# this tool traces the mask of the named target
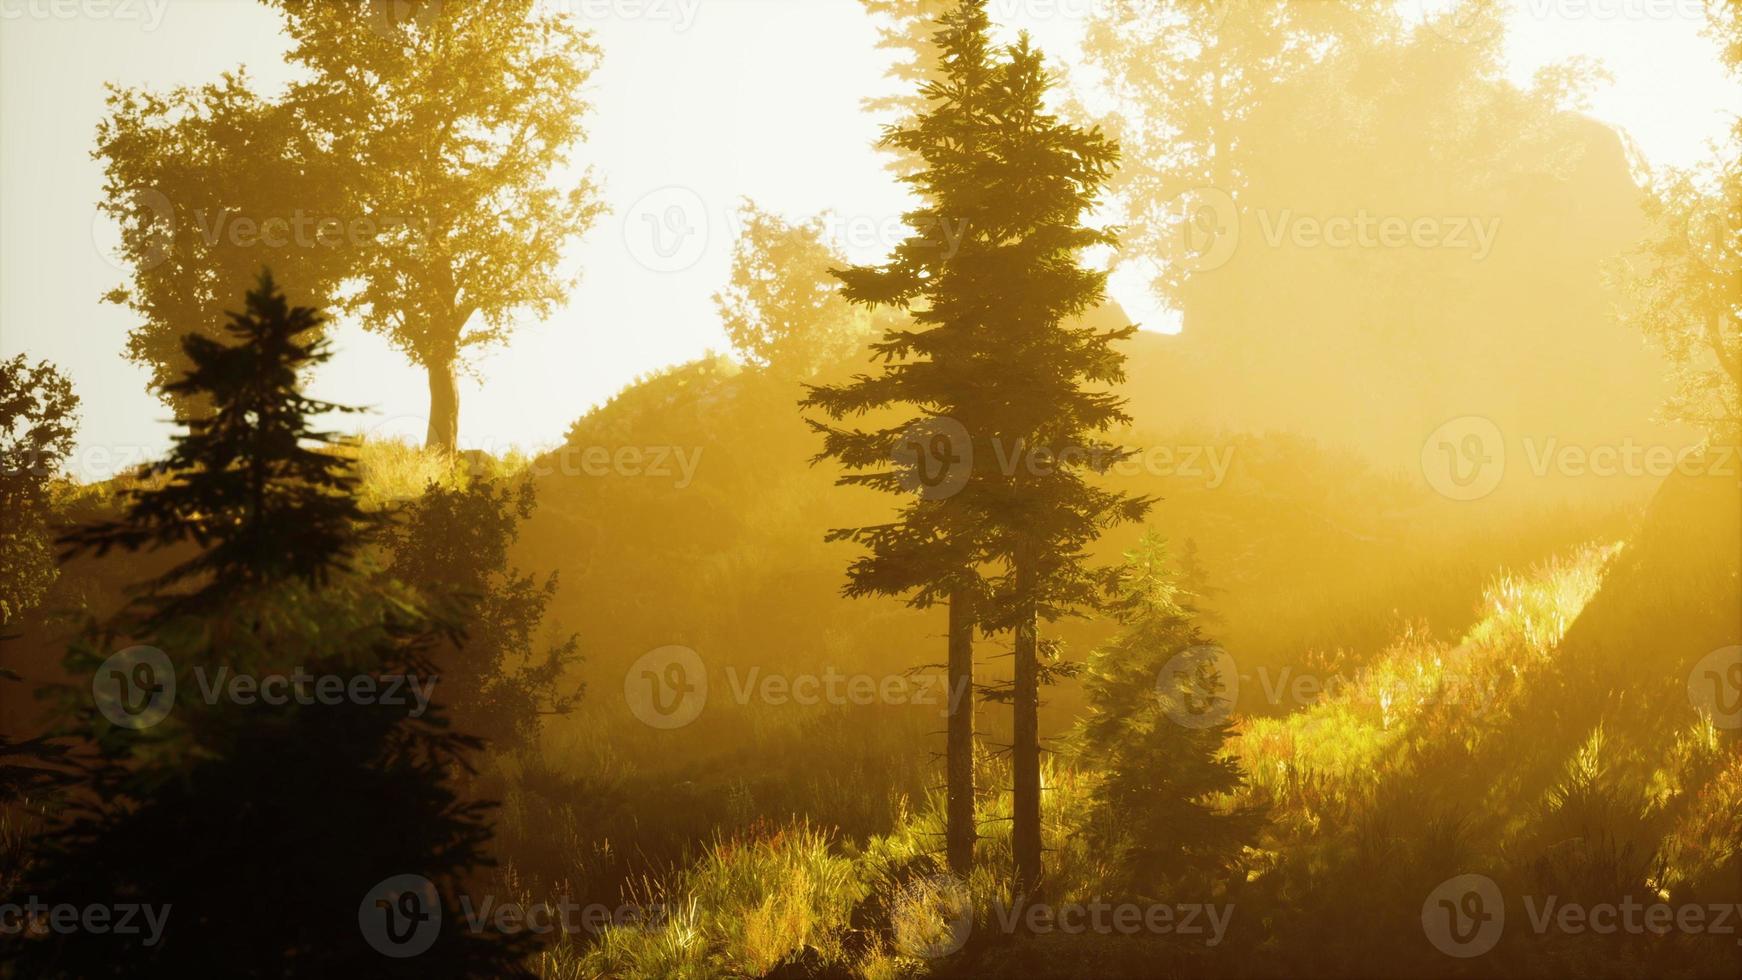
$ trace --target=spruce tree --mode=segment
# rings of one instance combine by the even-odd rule
[[[973,640],[985,587],[980,574],[974,459],[992,448],[972,434],[990,408],[981,403],[973,381],[982,325],[979,318],[917,305],[927,280],[950,277],[957,255],[950,236],[964,229],[946,208],[955,202],[929,193],[944,169],[970,165],[967,143],[992,70],[985,10],[967,2],[942,19],[936,41],[949,52],[949,72],[921,88],[932,109],[925,116],[888,129],[882,146],[925,160],[924,168],[903,179],[928,194],[924,206],[905,217],[913,231],[889,265],[836,270],[845,297],[854,304],[908,311],[913,326],[889,330],[870,349],[881,370],[838,385],[811,386],[803,406],[824,410],[831,422],[809,421],[825,440],[817,461],[833,458],[850,471],[836,482],[875,489],[906,498],[892,522],[829,532],[828,539],[857,542],[869,552],[850,563],[844,595],[904,596],[917,609],[948,603],[949,616],[946,676],[950,700],[946,740],[946,852],[950,869],[963,876],[971,870],[975,839]],[[868,416],[880,424],[870,428],[842,428],[840,420]]]
[[[147,488],[133,493],[124,517],[79,528],[61,539],[69,557],[89,551],[100,557],[117,547],[130,551],[193,544],[198,550],[142,588],[157,608],[153,620],[214,609],[232,595],[290,577],[321,583],[332,571],[346,569],[371,520],[360,507],[348,461],[327,449],[335,436],[311,429],[311,415],[351,409],[305,397],[299,390],[299,374],[331,357],[327,342],[318,332],[323,319],[310,307],[291,307],[266,272],[247,297],[244,311],[228,313],[229,344],[195,332],[184,337],[184,353],[191,366],[183,378],[165,387],[175,399],[208,399],[212,414],[185,421],[167,457],[147,469]]]
[[[1238,858],[1242,847],[1255,841],[1265,818],[1262,809],[1220,807],[1216,799],[1241,787],[1245,773],[1224,751],[1232,726],[1222,708],[1218,650],[1198,628],[1190,603],[1194,597],[1170,566],[1165,540],[1152,532],[1127,554],[1112,609],[1123,628],[1111,642],[1092,653],[1082,673],[1087,709],[1070,737],[1079,762],[1099,772],[1085,831],[1094,847],[1123,876],[1121,884],[1133,896],[1153,899],[1170,893],[1207,896],[1218,874]]]
[[[910,504],[897,523],[848,533],[873,550],[855,569],[860,589],[936,596],[955,583],[971,582],[975,622],[984,630],[1014,632],[1013,724],[1014,844],[1018,888],[1031,896],[1041,877],[1039,687],[1063,667],[1056,644],[1041,642],[1038,624],[1098,604],[1108,577],[1089,565],[1085,549],[1107,526],[1142,516],[1149,502],[1108,490],[1094,480],[1128,453],[1103,438],[1108,429],[1129,421],[1117,396],[1094,388],[1123,380],[1122,356],[1113,346],[1136,328],[1097,329],[1081,318],[1104,300],[1105,273],[1082,265],[1083,251],[1116,244],[1115,232],[1083,224],[1117,161],[1117,147],[1098,130],[1067,125],[1043,108],[1050,79],[1027,35],[1004,50],[993,50],[984,0],[964,0],[941,21],[942,76],[922,86],[927,105],[911,122],[890,129],[884,142],[924,163],[906,179],[921,201],[905,218],[912,232],[885,264],[840,272],[849,300],[909,309],[915,328],[891,332],[872,349],[885,364],[881,374],[814,391],[810,401],[837,419],[903,404],[921,407],[923,417],[863,431],[826,427],[826,454],[857,470],[873,469],[909,443],[920,464],[957,460],[964,472],[941,483],[951,492]],[[891,491],[912,485],[910,471],[884,466],[846,480]]]
[[[136,903],[160,910],[160,931],[49,930],[9,949],[27,976],[213,976],[271,977],[523,975],[521,938],[469,933],[451,900],[471,870],[487,862],[488,804],[462,799],[451,783],[478,742],[448,730],[442,710],[405,693],[434,679],[428,650],[459,637],[451,614],[381,574],[365,547],[374,524],[356,502],[356,479],[340,454],[322,451],[307,416],[328,407],[297,392],[298,374],[326,359],[315,310],[290,307],[266,275],[227,326],[233,344],[192,337],[185,343],[192,370],[178,386],[215,407],[211,417],[190,423],[167,460],[134,492],[124,517],[67,535],[70,552],[173,548],[194,553],[143,586],[129,607],[89,631],[68,653],[70,732],[86,743],[82,789],[28,878],[27,893],[46,904],[85,907]],[[104,701],[104,686],[136,684],[150,689]],[[272,698],[266,678],[290,679]],[[120,671],[110,651],[132,648]],[[388,912],[407,916],[383,927]],[[313,678],[338,678],[337,690]]]

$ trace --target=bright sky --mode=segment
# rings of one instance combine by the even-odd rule
[[[590,139],[576,156],[601,178],[612,213],[572,248],[569,262],[584,274],[566,307],[544,322],[527,322],[509,346],[481,362],[490,383],[462,382],[462,445],[499,450],[555,445],[572,421],[641,374],[726,345],[710,297],[726,281],[735,205],[745,195],[794,219],[832,208],[836,230],[853,259],[874,260],[895,239],[904,196],[869,149],[878,127],[858,106],[863,95],[888,90],[873,25],[854,0],[546,0],[594,27],[606,59],[591,83]],[[70,373],[84,405],[74,473],[93,479],[163,451],[170,431],[163,408],[145,389],[146,374],[121,358],[132,314],[98,299],[124,276],[105,254],[115,232],[94,214],[102,173],[90,154],[106,82],[162,88],[200,83],[242,63],[264,87],[286,79],[276,15],[248,0],[0,0],[0,354],[48,358]],[[1742,106],[1742,92],[1720,69],[1714,44],[1700,34],[1699,0],[1511,0],[1510,71],[1522,82],[1543,64],[1581,54],[1601,59],[1615,79],[1595,95],[1593,114],[1626,130],[1654,165],[1698,163]],[[317,397],[373,408],[366,426],[421,439],[427,392],[424,376],[378,338],[345,324],[335,334],[337,355],[311,386]],[[995,18],[1007,28],[1028,27],[1048,52],[1072,60],[1083,12],[1101,0],[991,0]],[[1401,0],[1411,12],[1445,0]],[[1142,297],[1119,296],[1129,309],[1143,310]],[[703,230],[680,243],[673,230]]]

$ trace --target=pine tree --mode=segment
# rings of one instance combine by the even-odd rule
[[[459,638],[452,614],[379,573],[364,549],[373,524],[355,500],[356,481],[341,456],[321,452],[306,416],[329,407],[297,392],[296,375],[326,358],[325,347],[308,339],[320,319],[312,309],[290,307],[265,275],[229,326],[233,345],[190,336],[184,392],[209,399],[214,415],[191,424],[157,474],[136,490],[123,519],[79,530],[64,539],[72,552],[195,546],[197,553],[141,588],[133,603],[83,637],[68,653],[70,733],[90,745],[78,805],[70,807],[27,880],[28,893],[51,905],[168,907],[162,932],[52,932],[8,949],[30,976],[522,976],[523,939],[468,933],[453,904],[443,919],[431,905],[453,895],[468,872],[487,862],[488,803],[463,800],[451,783],[478,741],[449,731],[441,708],[415,699],[355,695],[363,683],[385,693],[397,678],[433,681],[430,648]],[[432,923],[422,955],[390,958],[371,929],[385,885],[405,876],[431,883],[412,920]],[[122,670],[114,682],[148,684],[168,712],[153,723],[90,707],[90,692],[111,681],[110,650],[144,645],[149,677]],[[340,679],[341,697],[311,680],[268,697],[267,677]],[[259,681],[249,694],[201,696],[244,676]]]
[[[889,265],[837,270],[844,296],[853,304],[910,311],[913,327],[889,330],[871,349],[881,371],[857,376],[844,385],[811,386],[804,406],[823,410],[832,422],[871,415],[884,424],[865,430],[809,421],[826,441],[816,460],[834,458],[851,471],[836,482],[872,488],[907,498],[893,522],[829,532],[828,539],[862,543],[870,552],[849,564],[846,596],[904,595],[915,608],[930,608],[942,600],[949,606],[947,681],[950,700],[946,741],[946,851],[951,869],[964,876],[971,868],[975,839],[973,752],[975,703],[973,641],[985,587],[980,575],[974,459],[992,448],[974,437],[976,422],[991,412],[973,385],[982,331],[981,319],[950,308],[914,308],[929,282],[952,278],[957,254],[952,236],[966,229],[951,222],[953,201],[940,194],[946,171],[972,163],[967,147],[978,105],[993,74],[984,7],[967,2],[942,19],[936,40],[950,52],[947,77],[921,86],[932,110],[923,117],[889,128],[882,146],[926,160],[923,169],[903,179],[927,193],[926,205],[906,217],[913,231]],[[893,418],[893,410],[903,406],[919,411],[904,418]]]
[[[330,572],[346,568],[369,523],[356,498],[356,481],[343,457],[321,448],[334,442],[334,434],[311,430],[310,416],[349,409],[306,397],[298,389],[301,374],[331,357],[327,341],[318,334],[322,319],[313,308],[291,307],[266,272],[246,298],[244,311],[228,313],[229,345],[198,333],[184,337],[184,353],[191,366],[184,378],[166,387],[175,398],[209,398],[211,415],[187,421],[167,457],[147,470],[147,489],[134,492],[124,517],[83,527],[63,537],[67,557],[93,550],[99,558],[116,546],[129,551],[193,544],[200,550],[145,586],[163,618],[214,609],[233,594],[289,577],[321,582]],[[162,487],[149,486],[152,478],[168,478]]]
[[[1085,549],[1106,526],[1140,517],[1148,505],[1090,482],[1127,454],[1100,434],[1128,420],[1117,397],[1086,386],[1116,384],[1124,375],[1116,344],[1136,328],[1099,330],[1081,319],[1104,299],[1105,275],[1080,264],[1083,250],[1116,244],[1115,234],[1082,224],[1117,160],[1117,148],[1097,130],[1065,125],[1042,107],[1050,81],[1029,38],[994,52],[984,2],[963,0],[943,21],[935,43],[942,54],[942,77],[922,86],[927,106],[912,122],[891,128],[884,143],[924,162],[906,180],[922,200],[905,218],[912,232],[886,264],[841,271],[846,296],[859,303],[910,309],[915,328],[890,332],[873,349],[885,370],[840,387],[815,389],[809,402],[837,419],[909,403],[926,412],[920,418],[864,431],[818,426],[827,436],[825,452],[854,470],[875,468],[903,451],[919,465],[958,462],[936,482],[949,492],[910,504],[896,523],[846,533],[870,546],[873,554],[855,565],[852,589],[935,598],[954,584],[965,585],[980,629],[1015,632],[1015,681],[1004,695],[1013,703],[1014,846],[1019,887],[1031,895],[1041,878],[1039,686],[1061,669],[1056,645],[1040,641],[1038,624],[1096,604],[1108,579],[1088,565]],[[893,492],[913,485],[912,471],[888,466],[843,480]]]
[[[1256,838],[1266,815],[1256,808],[1220,809],[1211,798],[1235,791],[1245,780],[1239,764],[1224,753],[1231,726],[1219,701],[1223,687],[1217,648],[1199,631],[1188,603],[1192,597],[1169,567],[1165,540],[1151,531],[1126,557],[1113,609],[1123,627],[1117,637],[1091,655],[1084,669],[1085,714],[1070,738],[1080,764],[1100,771],[1085,831],[1096,850],[1125,875],[1122,883],[1134,896],[1155,897],[1169,892],[1206,895],[1214,879]]]

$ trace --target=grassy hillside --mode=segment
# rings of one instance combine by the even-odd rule
[[[1232,975],[1347,976],[1605,975],[1649,967],[1666,976],[1728,976],[1742,954],[1728,935],[1532,935],[1526,903],[1551,894],[1563,901],[1742,901],[1742,739],[1699,713],[1687,697],[1688,672],[1707,651],[1742,640],[1737,603],[1741,500],[1733,481],[1686,479],[1668,483],[1626,540],[1590,542],[1530,568],[1497,575],[1453,643],[1406,630],[1319,702],[1281,718],[1247,718],[1230,748],[1255,777],[1237,802],[1266,803],[1274,818],[1263,845],[1249,853],[1245,878],[1227,881],[1215,897],[1233,909],[1225,940],[1052,935],[1014,939],[1000,917],[1012,897],[1002,873],[1007,796],[985,800],[980,869],[960,894],[936,882],[937,800],[929,800],[890,832],[860,843],[802,822],[723,835],[691,865],[645,883],[640,897],[675,913],[658,924],[609,929],[596,944],[564,943],[541,962],[550,977],[776,975],[1092,977],[1140,967],[1152,975],[1187,975],[1205,968]],[[1493,951],[1469,962],[1443,957],[1425,939],[1418,910],[1439,881],[1476,872],[1499,881],[1511,923]],[[1060,764],[1049,771],[1050,899],[1057,905],[1104,895],[1106,869],[1075,833],[1094,771]]]

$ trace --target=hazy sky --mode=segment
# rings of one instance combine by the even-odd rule
[[[590,86],[589,140],[576,155],[601,178],[612,213],[571,249],[569,263],[584,275],[566,307],[545,322],[527,322],[510,346],[480,363],[489,384],[462,381],[461,444],[495,449],[552,445],[574,419],[643,373],[726,346],[709,296],[725,281],[736,202],[745,195],[794,219],[832,208],[837,232],[855,260],[873,260],[895,239],[904,197],[870,149],[878,124],[859,110],[861,97],[888,89],[873,26],[854,0],[548,0],[595,29],[605,60]],[[204,82],[241,63],[268,89],[286,79],[276,15],[247,0],[0,0],[0,354],[49,358],[69,372],[85,405],[74,472],[99,477],[167,446],[166,411],[144,388],[146,374],[120,356],[132,314],[97,298],[124,278],[105,253],[114,231],[95,216],[102,172],[90,155],[106,82],[161,87]],[[1509,44],[1510,72],[1522,81],[1543,64],[1581,53],[1601,59],[1615,79],[1595,95],[1593,114],[1626,130],[1654,165],[1699,162],[1742,104],[1700,28],[1698,0],[1513,0]],[[315,396],[374,408],[367,426],[422,438],[425,378],[379,338],[344,324],[335,333],[337,356],[312,384]],[[1098,0],[992,0],[993,15],[1007,28],[1028,27],[1051,55],[1071,61],[1082,13]],[[666,220],[680,215],[694,231],[678,245]],[[1142,297],[1118,296],[1142,319]],[[1441,0],[1403,0],[1410,12]]]

